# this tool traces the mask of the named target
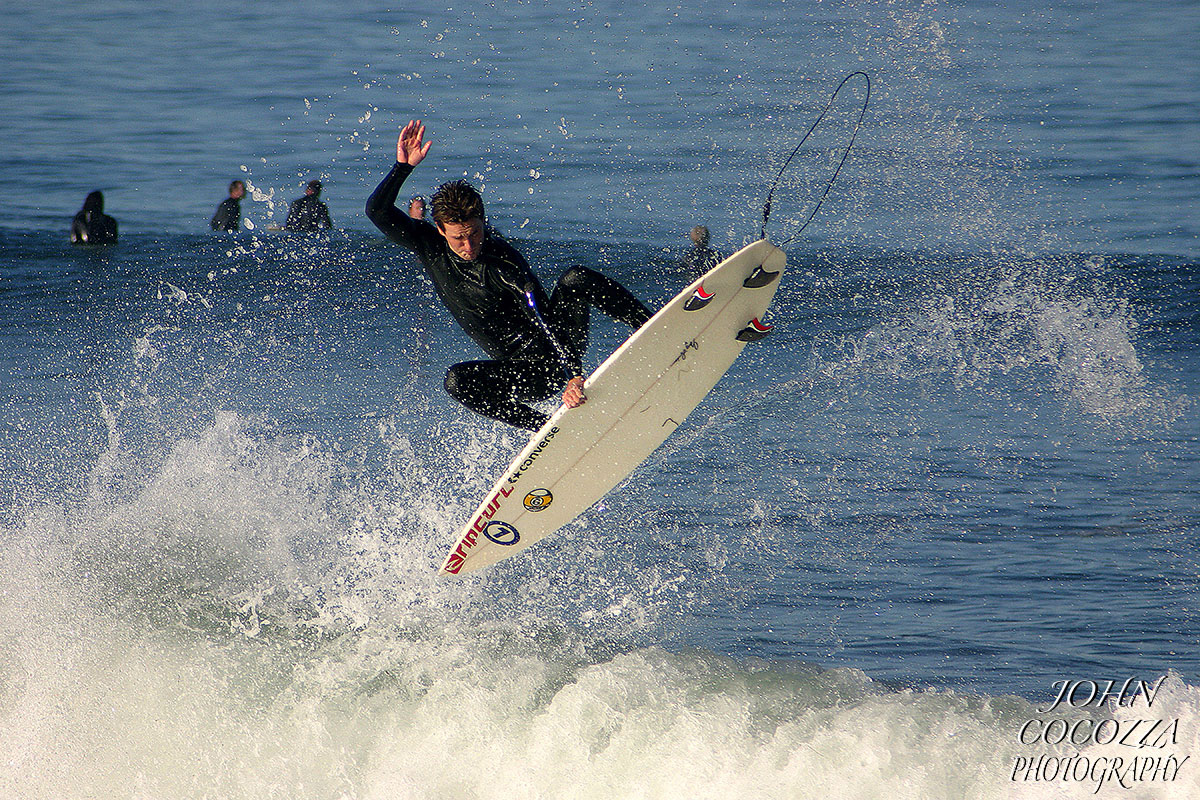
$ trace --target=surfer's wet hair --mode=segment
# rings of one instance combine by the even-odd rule
[[[480,194],[471,184],[464,180],[456,180],[441,185],[432,196],[432,215],[434,222],[443,227],[448,224],[464,224],[474,219],[484,220],[484,206]]]

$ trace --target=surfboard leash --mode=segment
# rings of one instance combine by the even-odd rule
[[[849,142],[843,152],[837,166],[825,186],[822,195],[799,230],[788,239],[777,246],[782,247],[796,240],[813,219],[831,190],[833,184],[846,161],[860,129],[870,100],[871,85],[869,75],[863,71],[855,71],[845,76],[831,94],[826,104],[798,144],[788,156],[772,184],[764,205],[761,238],[765,239],[773,194],[791,162],[829,111],[842,88],[854,77],[860,76],[865,80],[866,93]]]

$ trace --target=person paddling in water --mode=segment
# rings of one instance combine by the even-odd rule
[[[366,215],[390,239],[414,252],[429,273],[439,297],[465,332],[483,349],[490,359],[455,363],[445,374],[445,390],[474,412],[519,427],[537,431],[550,417],[529,405],[562,392],[562,403],[572,409],[587,401],[583,391],[582,360],[587,348],[591,306],[636,330],[651,317],[651,312],[622,285],[594,270],[575,265],[564,273],[548,295],[521,254],[488,225],[481,196],[467,181],[455,180],[442,185],[431,197],[433,225],[414,219],[394,205],[404,182],[429,153],[432,142],[425,141],[425,125],[414,119],[402,129],[397,142],[395,165],[366,201]]]

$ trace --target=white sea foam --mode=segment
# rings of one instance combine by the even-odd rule
[[[77,507],[41,507],[3,535],[8,544],[0,556],[0,752],[0,795],[15,797],[375,797],[950,798],[1055,797],[1063,785],[1012,781],[1013,761],[1032,750],[1018,742],[1019,727],[1038,713],[1024,699],[975,697],[948,691],[889,690],[858,670],[750,661],[630,642],[625,626],[643,627],[679,599],[664,576],[642,583],[611,571],[590,617],[555,582],[533,579],[516,588],[497,576],[465,581],[436,580],[432,567],[461,509],[403,436],[384,425],[394,457],[407,471],[393,485],[372,488],[339,480],[336,458],[310,443],[266,443],[249,434],[237,415],[223,414],[197,436],[182,439],[135,491],[121,498],[98,493]],[[1197,690],[1173,679],[1155,711],[1182,718],[1180,754],[1196,754]],[[1185,797],[1197,772],[1184,768],[1177,783],[1152,787],[1150,796]],[[480,468],[498,443],[478,436],[461,444]]]

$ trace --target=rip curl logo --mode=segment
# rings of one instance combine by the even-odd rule
[[[539,512],[550,506],[553,501],[553,495],[549,490],[542,488],[531,490],[524,498],[522,503],[526,509],[531,512]]]
[[[520,539],[520,535],[516,528],[510,524],[502,521],[491,521],[483,529],[484,536],[491,541],[499,545],[506,546],[515,545]]]

